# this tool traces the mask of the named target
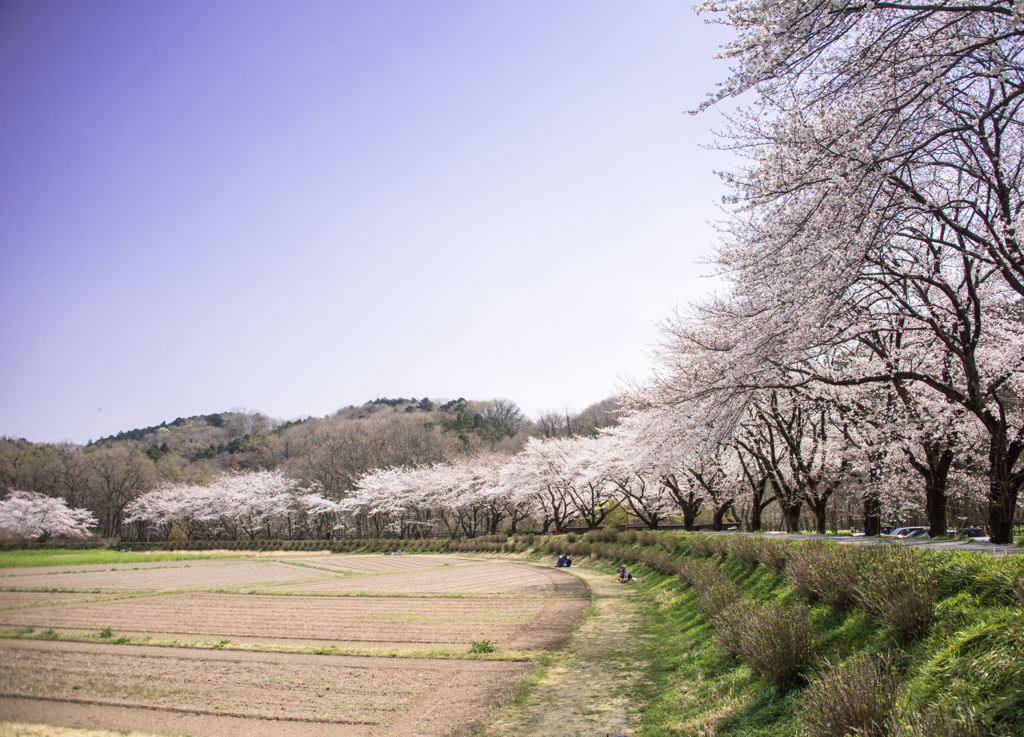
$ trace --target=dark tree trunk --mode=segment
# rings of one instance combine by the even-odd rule
[[[762,525],[762,511],[775,499],[773,497],[767,501],[763,501],[764,496],[767,488],[768,478],[764,476],[756,485],[752,487],[752,496],[751,517],[748,532],[757,532],[761,531]]]
[[[674,474],[668,474],[662,477],[662,483],[669,491],[683,513],[685,530],[692,531],[695,520],[701,509],[703,498],[695,495],[691,489],[684,493]]]
[[[990,452],[989,516],[989,533],[991,542],[1001,544],[1013,544],[1013,521],[1020,487],[1024,479],[1024,473],[1013,474],[1013,468],[1022,451],[1016,442],[1006,448],[1002,437],[994,436],[991,441]]]
[[[827,501],[823,501],[821,504],[817,505],[814,509],[816,520],[816,533],[824,535],[827,531]]]
[[[864,526],[865,536],[878,536],[880,533],[880,520],[881,508],[880,501],[876,493],[870,492],[864,495],[863,500],[863,506]]]
[[[723,518],[725,514],[730,508],[732,504],[727,504],[713,513],[713,531],[721,531],[723,528]]]
[[[786,533],[792,533],[799,532],[799,524],[802,508],[802,502],[790,505],[785,505],[781,504],[783,515],[786,526]]]
[[[921,474],[925,483],[926,513],[929,525],[929,536],[933,538],[944,537],[947,533],[947,498],[948,476],[954,456],[952,449],[943,444],[930,442],[923,445],[925,452],[925,463],[920,462],[908,451],[909,460],[913,468]]]

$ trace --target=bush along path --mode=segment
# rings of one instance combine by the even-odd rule
[[[512,709],[500,713],[489,734],[775,735],[821,737],[1021,737],[1024,724],[1024,555],[996,557],[980,553],[920,550],[900,545],[842,546],[818,539],[796,542],[753,536],[600,531],[587,535],[537,537],[532,550],[550,555],[566,553],[586,562],[582,571],[595,590],[595,613]],[[627,586],[615,585],[611,572],[618,562],[625,562],[640,580]],[[609,602],[622,601],[628,609],[609,608],[601,620],[601,585]],[[619,632],[602,629],[605,622],[631,623]],[[622,686],[603,689],[599,673]],[[596,718],[603,707],[610,717],[604,723]]]
[[[587,618],[561,649],[549,655],[511,703],[496,714],[483,734],[487,737],[506,737],[526,735],[541,737],[562,737],[634,734],[638,717],[635,705],[629,697],[649,663],[650,647],[643,634],[640,617],[638,591],[635,586],[618,584],[611,564],[594,561],[593,565],[572,568],[570,572],[583,579],[591,590],[593,605]]]

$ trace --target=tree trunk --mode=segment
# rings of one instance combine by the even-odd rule
[[[878,536],[880,533],[880,523],[881,505],[877,494],[873,492],[868,492],[863,498],[863,510],[865,536]]]
[[[748,532],[760,532],[762,528],[762,512],[774,499],[774,497],[766,502],[763,499],[767,488],[768,478],[764,476],[753,489],[750,524]]]
[[[1008,449],[1004,444],[1004,437],[992,436],[990,448],[989,519],[989,533],[991,542],[1001,544],[1013,544],[1013,521],[1019,491],[1024,475],[1013,475],[1013,468],[1021,451],[1014,442]]]
[[[782,509],[784,520],[786,524],[786,533],[792,533],[799,532],[799,524],[802,508],[802,501],[791,505],[784,505],[780,502]]]
[[[948,475],[954,456],[952,449],[940,443],[924,443],[925,463],[921,463],[908,451],[909,459],[913,468],[923,476],[925,483],[926,513],[929,525],[929,536],[933,538],[944,537],[947,533],[947,497]]]
[[[929,525],[929,536],[933,538],[944,537],[947,533],[947,479],[943,478],[926,484],[926,512]]]
[[[823,535],[827,533],[827,501],[824,501],[814,509],[816,520],[816,533]]]

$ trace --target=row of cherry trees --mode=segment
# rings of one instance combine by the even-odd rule
[[[308,487],[278,471],[235,471],[216,478],[210,485],[166,484],[137,498],[125,508],[126,537],[164,539],[174,530],[189,539],[323,538],[329,536],[398,536],[477,535],[516,531],[521,526],[559,532],[572,524],[595,529],[621,510],[652,528],[680,518],[690,529],[701,514],[720,530],[729,511],[743,510],[748,529],[761,530],[761,513],[770,503],[777,502],[787,529],[796,529],[802,513],[809,510],[816,519],[818,532],[825,532],[827,504],[837,491],[853,489],[877,508],[870,514],[907,515],[931,504],[919,470],[907,462],[928,439],[922,435],[891,436],[892,428],[878,421],[887,409],[881,405],[861,406],[863,389],[831,389],[829,395],[801,390],[765,390],[743,406],[741,418],[729,423],[729,432],[720,431],[711,421],[724,416],[719,404],[709,400],[640,405],[638,399],[656,397],[664,388],[656,381],[633,390],[635,405],[618,426],[604,430],[595,437],[531,438],[515,456],[491,452],[442,463],[373,469],[359,476],[351,489],[330,499],[315,485]],[[977,468],[951,468],[944,478],[970,490]],[[960,442],[965,448],[982,440],[965,425]]]
[[[825,533],[828,503],[839,490],[869,498],[877,508],[872,514],[898,517],[919,512],[928,506],[925,491],[900,444],[893,452],[878,454],[876,447],[893,439],[880,435],[874,425],[857,425],[836,405],[817,395],[775,391],[766,396],[764,406],[748,406],[731,433],[721,434],[703,423],[712,413],[698,415],[694,404],[636,409],[619,426],[602,431],[597,437],[533,439],[514,457],[491,454],[428,466],[379,469],[363,475],[341,506],[375,534],[415,535],[513,533],[523,522],[560,533],[567,525],[598,528],[618,509],[652,528],[681,519],[690,530],[700,515],[721,530],[728,513],[743,509],[747,529],[760,530],[762,512],[774,501],[782,511],[785,529],[796,530],[802,513],[812,512],[818,532]],[[960,494],[970,496],[973,478],[969,468],[949,473]],[[645,385],[636,395],[651,395],[658,387]]]
[[[722,142],[748,162],[727,178],[733,205],[714,259],[728,285],[725,292],[668,323],[653,382],[632,392],[633,401],[696,424],[709,449],[735,446],[772,482],[783,506],[800,501],[813,506],[844,475],[861,482],[870,532],[887,497],[902,488],[924,489],[932,533],[944,532],[946,491],[957,473],[984,475],[989,530],[994,541],[1009,543],[1024,473],[1024,310],[1024,253],[1020,237],[1024,151],[1021,106],[1024,95],[1024,18],[1019,4],[1010,2],[855,2],[848,0],[708,0],[703,9],[735,28],[738,38],[723,51],[735,72],[709,104],[743,93],[754,101],[734,114]],[[772,453],[784,448],[789,464],[777,464]]]
[[[315,488],[305,488],[279,471],[233,471],[218,477],[209,486],[180,483],[164,484],[130,502],[125,509],[126,537],[164,539],[175,529],[187,539],[238,539],[276,538],[294,539],[323,538],[333,534],[343,510],[338,503],[327,498]]]

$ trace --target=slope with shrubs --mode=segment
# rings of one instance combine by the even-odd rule
[[[544,552],[602,559],[631,565],[645,602],[645,624],[653,644],[642,656],[652,664],[633,697],[642,711],[641,734],[763,735],[955,737],[1024,735],[1024,559],[1019,555],[997,558],[978,553],[923,551],[898,545],[854,546],[816,540],[792,542],[756,536],[601,531],[586,535],[537,538],[533,545]]]

